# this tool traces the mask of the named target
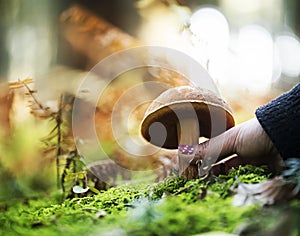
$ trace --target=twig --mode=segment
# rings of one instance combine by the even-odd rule
[[[57,187],[60,188],[59,183],[60,183],[59,178],[59,159],[62,153],[61,143],[62,139],[62,134],[61,130],[62,118],[63,100],[63,95],[61,95],[60,98],[59,104],[59,108],[57,114],[55,118],[57,125],[57,143],[56,160],[56,165],[57,183]],[[63,187],[62,185],[61,187]]]
[[[34,95],[35,92],[36,94],[36,90],[32,90],[24,81],[22,81],[19,79],[18,81],[25,87],[30,95],[33,99],[35,103],[39,106],[39,108],[43,110],[47,110],[48,108],[49,107],[44,107],[37,99]]]

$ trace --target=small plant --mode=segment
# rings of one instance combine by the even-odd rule
[[[282,175],[288,182],[296,185],[294,189],[293,190],[293,194],[296,195],[299,193],[300,189],[300,159],[298,158],[290,158],[285,161],[285,162],[287,169],[282,172]]]
[[[54,126],[48,135],[41,140],[45,146],[44,153],[48,156],[55,157],[56,169],[57,186],[62,189],[63,195],[71,198],[80,195],[84,195],[89,189],[87,186],[87,173],[83,159],[78,153],[74,142],[71,130],[71,122],[70,118],[72,113],[72,109],[74,100],[74,96],[69,94],[61,94],[58,104],[50,106],[45,106],[39,101],[35,95],[37,91],[30,88],[27,83],[20,81],[27,90],[27,94],[31,97],[30,103],[31,113],[38,118],[47,119],[51,122],[54,122]]]

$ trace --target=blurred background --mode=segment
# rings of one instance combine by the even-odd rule
[[[256,108],[288,90],[299,82],[300,66],[300,14],[300,2],[295,0],[214,0],[210,1],[196,0],[120,0],[101,1],[17,0],[0,0],[0,73],[1,91],[0,106],[3,137],[0,148],[0,167],[1,185],[0,196],[21,195],[25,192],[46,191],[53,188],[55,178],[49,180],[49,176],[54,174],[53,161],[42,159],[39,138],[48,132],[49,123],[31,116],[24,97],[24,91],[18,91],[12,96],[6,82],[15,82],[29,77],[34,79],[42,102],[47,102],[57,99],[57,94],[63,91],[70,92],[70,81],[79,78],[103,58],[116,51],[139,45],[155,45],[171,47],[189,55],[199,62],[209,73],[217,85],[224,99],[232,106],[238,124],[252,117]],[[97,20],[83,21],[90,14],[101,19],[99,28]],[[174,80],[170,76],[170,84],[175,86],[182,83]],[[107,29],[113,29],[109,35],[105,33]],[[112,94],[120,94],[115,90]]]
[[[61,13],[75,3],[91,11],[140,41],[143,44],[168,46],[183,51],[197,59],[205,67],[228,98],[242,90],[250,91],[266,94],[275,89],[282,91],[287,90],[299,81],[300,64],[299,59],[300,55],[299,36],[299,3],[294,0],[285,1],[281,0],[252,1],[246,0],[195,1],[189,0],[128,0],[124,1],[118,0],[96,2],[90,1],[54,1],[46,0],[42,2],[31,0],[25,2],[17,0],[7,1],[1,0],[0,45],[0,75],[1,81],[14,81],[28,77],[38,79],[56,65],[65,65],[81,69],[89,69],[84,63],[87,54],[74,50],[73,45],[65,40],[61,29],[63,22],[59,21]]]

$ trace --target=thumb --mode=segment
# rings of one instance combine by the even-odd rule
[[[237,139],[239,131],[239,126],[235,126],[221,134],[206,141],[197,145],[197,151],[194,159],[195,159],[196,162],[200,159],[205,161],[210,166],[216,162],[223,159],[236,153],[236,147]]]
[[[236,166],[243,165],[244,163],[243,158],[235,154],[239,136],[240,126],[236,126],[232,128],[219,135],[199,144],[197,147],[197,151],[194,159],[196,164],[198,160],[203,160],[202,169],[205,168],[207,173],[211,168],[214,175],[224,174],[228,173],[228,171],[231,167]]]
[[[198,150],[197,148],[198,154],[199,156],[204,159],[208,157],[212,157],[215,158],[215,161],[223,159],[235,153],[238,134],[239,132],[239,126],[236,126],[232,128],[219,135],[208,140],[198,145]]]

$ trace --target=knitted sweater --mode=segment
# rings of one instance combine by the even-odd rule
[[[291,90],[268,103],[258,108],[255,113],[258,120],[266,132],[281,155],[284,160],[291,157],[300,157],[300,83]]]

